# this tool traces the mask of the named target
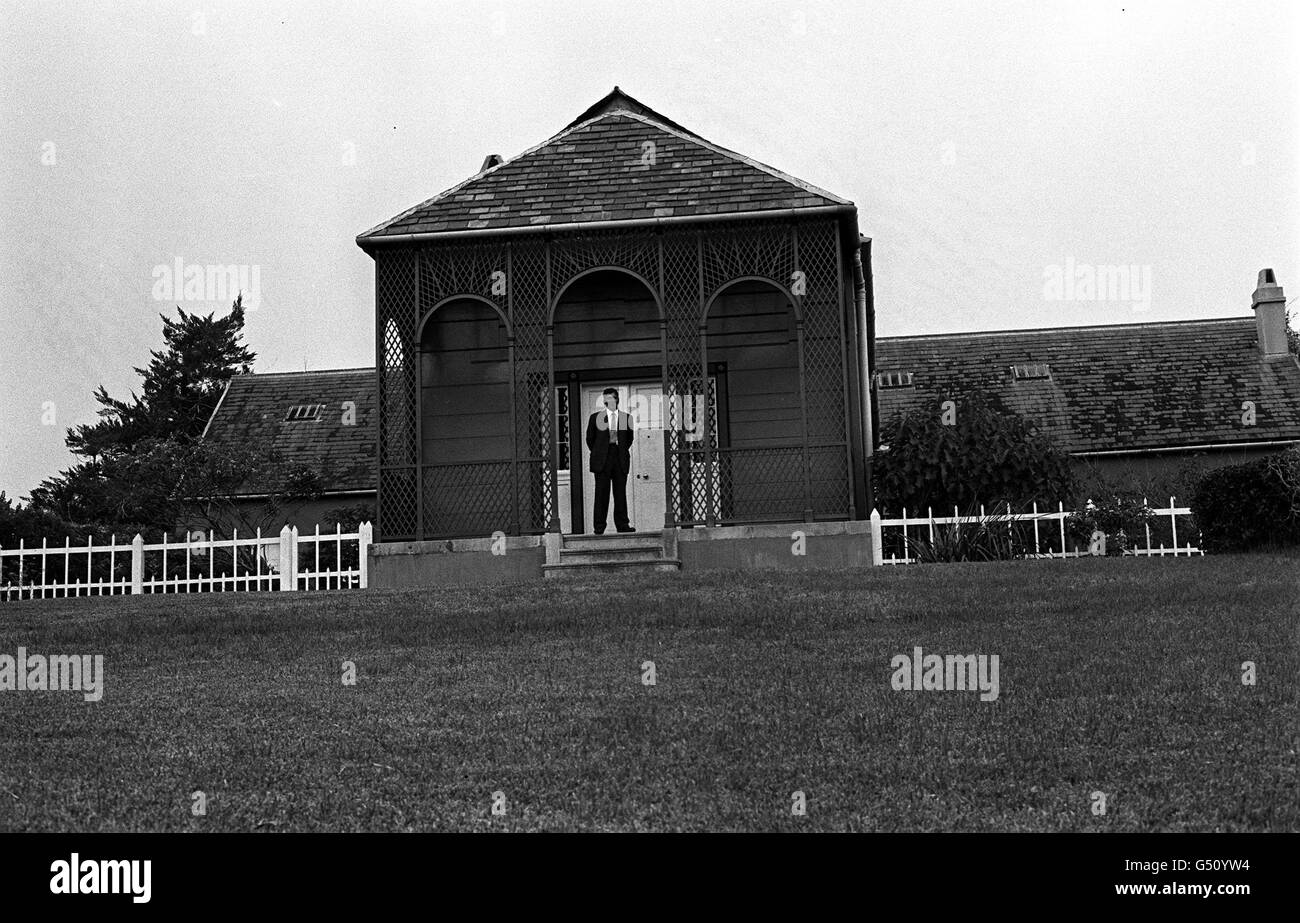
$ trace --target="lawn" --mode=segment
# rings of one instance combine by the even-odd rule
[[[834,572],[655,575],[610,587],[568,582],[473,590],[244,594],[57,600],[0,605],[0,652],[104,654],[104,698],[91,704],[76,692],[0,691],[0,830],[1101,830],[1300,830],[1297,776],[1300,556],[1260,555],[1155,560],[1105,559],[918,566]],[[890,658],[919,646],[927,652],[998,654],[1000,695],[982,702],[978,692],[894,691]],[[1255,661],[1257,684],[1243,685],[1241,664]],[[794,791],[806,795],[806,816],[791,814]],[[342,683],[344,660],[356,664],[356,685]],[[642,683],[644,661],[654,661],[656,684]],[[196,790],[206,797],[206,815],[191,812]],[[1105,814],[1094,813],[1094,792],[1106,793]],[[491,812],[494,792],[504,795],[504,815]]]

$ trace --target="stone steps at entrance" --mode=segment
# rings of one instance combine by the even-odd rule
[[[652,561],[662,559],[662,548],[657,544],[652,547],[638,547],[582,548],[576,549],[562,548],[560,555],[560,564],[565,565],[589,564],[617,562]]]
[[[662,533],[658,531],[647,532],[568,535],[562,537],[562,550],[606,550],[614,548],[651,548],[658,549],[662,547]]]
[[[662,532],[649,532],[572,535],[561,536],[558,562],[543,565],[543,575],[548,578],[559,576],[590,577],[623,573],[680,572],[680,559],[665,557]]]

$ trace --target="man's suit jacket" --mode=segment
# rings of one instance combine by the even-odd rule
[[[616,438],[611,441],[607,421],[607,412],[603,409],[592,414],[589,418],[586,431],[586,442],[589,452],[589,470],[594,473],[604,472],[608,451],[616,452],[618,472],[625,476],[630,470],[630,450],[633,440],[633,435],[630,416],[624,411],[617,411]]]

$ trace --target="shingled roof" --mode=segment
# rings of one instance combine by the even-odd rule
[[[998,394],[1009,408],[1035,421],[1065,452],[1076,453],[1300,440],[1300,365],[1291,355],[1265,362],[1258,348],[1255,321],[1249,318],[882,338],[876,341],[877,373],[912,373],[912,387],[877,387],[881,421],[901,412],[915,411],[955,387],[975,387]],[[1048,378],[1014,378],[1012,365],[1047,364]],[[1242,423],[1244,401],[1254,402],[1257,422],[1251,427]]]
[[[506,230],[582,222],[645,220],[835,206],[852,207],[850,202],[763,164],[719,147],[680,126],[616,88],[549,140],[513,158],[493,166],[357,237],[362,247],[402,235],[475,230]]]
[[[232,378],[205,431],[204,440],[217,445],[261,446],[291,461],[312,466],[323,475],[326,492],[375,490],[375,370],[371,368],[238,375]],[[291,407],[324,405],[317,419],[286,420]],[[346,422],[346,402],[355,402],[355,423]],[[249,484],[246,496],[265,493],[267,485]]]

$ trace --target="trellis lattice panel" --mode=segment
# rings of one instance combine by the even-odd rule
[[[580,236],[558,238],[551,245],[551,282],[552,298],[557,297],[565,285],[581,274],[589,270],[606,267],[616,267],[636,274],[646,281],[657,297],[661,288],[659,273],[659,245],[656,236],[609,232],[590,232]]]
[[[708,299],[733,280],[748,277],[768,279],[789,291],[792,286],[795,263],[795,256],[791,225],[784,223],[748,222],[740,225],[711,226],[702,234],[701,271],[704,300]]]
[[[667,507],[669,519],[680,524],[704,521],[705,499],[702,460],[693,466],[691,447],[686,438],[694,420],[687,420],[703,398],[700,384],[702,372],[699,336],[699,319],[702,305],[699,272],[700,237],[695,233],[664,234],[661,240],[665,343],[664,370],[664,391],[666,399],[666,433]]]
[[[513,495],[511,489],[513,461],[508,459],[499,461],[422,466],[424,533],[427,538],[473,535],[490,535],[498,531],[508,534],[516,532]]]
[[[809,485],[810,497],[808,505],[816,518],[832,518],[844,516],[851,501],[851,487],[847,452],[844,443],[824,446],[810,446],[808,452]]]
[[[413,464],[415,460],[415,399],[416,377],[415,348],[416,302],[418,287],[415,253],[407,249],[383,254],[376,266],[377,358],[378,385],[381,398],[379,412],[379,451],[381,465]]]
[[[547,332],[550,291],[548,283],[548,247],[542,240],[512,244],[510,255],[510,315],[514,336],[514,394],[515,428],[514,439],[516,458],[513,486],[521,518],[520,531],[524,533],[542,532],[550,526],[554,511],[551,492],[550,456],[554,429],[550,388],[549,350]]]
[[[509,271],[508,248],[500,241],[479,245],[448,245],[426,248],[420,252],[420,310],[422,318],[440,302],[456,296],[473,295],[483,298],[497,306],[505,315],[508,311]]]
[[[418,505],[414,467],[417,460],[416,388],[417,384],[415,337],[418,291],[417,257],[412,249],[396,249],[377,255],[376,262],[377,453],[379,466],[377,485],[377,532],[387,536],[411,538],[418,533]]]
[[[804,455],[802,445],[788,446],[729,448],[718,451],[721,505],[720,520],[724,522],[748,522],[764,520],[800,519],[805,509],[805,494],[802,473]]]
[[[836,251],[837,239],[834,226],[828,223],[811,223],[798,227],[799,266],[807,292],[801,299],[804,328],[804,383],[808,436],[811,443],[845,442],[845,373],[842,334],[843,328],[839,273]]]
[[[380,521],[384,524],[384,536],[385,540],[410,539],[417,537],[417,507],[416,468],[412,466],[403,468],[385,468],[380,470],[378,485],[378,513]]]

